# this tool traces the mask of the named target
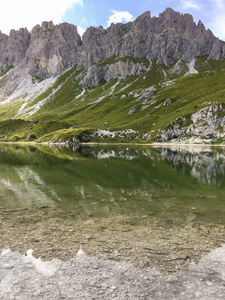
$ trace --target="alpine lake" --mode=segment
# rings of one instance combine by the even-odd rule
[[[201,257],[225,242],[225,147],[190,145],[165,146],[103,145],[89,145],[77,146],[0,144],[0,250],[7,249],[25,254],[28,249],[33,249],[33,255],[44,260],[59,259],[68,260],[74,257],[81,246],[86,255],[99,257],[104,256],[110,259],[129,262],[142,269],[150,267],[166,273],[184,269],[192,262],[198,262]]]

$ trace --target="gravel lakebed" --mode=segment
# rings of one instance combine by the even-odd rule
[[[0,232],[0,248],[3,252],[0,256],[0,293],[1,299],[211,299],[224,299],[225,285],[225,248],[223,244],[225,237],[224,226],[219,224],[204,224],[198,223],[178,224],[172,220],[159,220],[151,216],[136,217],[122,216],[116,216],[108,218],[90,218],[78,219],[73,215],[63,215],[43,207],[34,214],[27,210],[4,211],[0,216],[1,225]],[[33,254],[28,250],[32,248]]]

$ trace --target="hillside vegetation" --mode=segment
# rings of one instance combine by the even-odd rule
[[[179,61],[169,66],[157,64],[155,60],[151,63],[146,59],[134,59],[130,57],[122,57],[119,61],[129,61],[134,64],[146,64],[146,69],[141,74],[129,76],[123,79],[101,80],[99,85],[89,88],[85,88],[80,85],[78,79],[84,71],[78,72],[76,66],[61,75],[39,95],[33,96],[26,101],[21,97],[16,101],[2,101],[0,109],[0,141],[72,142],[76,143],[83,142],[122,142],[126,143],[165,142],[171,141],[190,142],[223,143],[225,138],[224,130],[225,122],[225,60],[223,59],[217,61],[209,59],[208,56],[196,57],[192,70],[185,61]],[[7,70],[1,71],[0,86],[4,86],[8,75],[14,68]],[[98,66],[106,66],[114,63],[119,58],[113,57],[98,63]],[[42,84],[46,81],[41,78],[33,78],[33,85]]]

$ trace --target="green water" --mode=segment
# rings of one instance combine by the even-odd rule
[[[186,223],[197,222],[225,224],[225,148],[196,146],[192,147],[164,148],[157,148],[142,146],[88,146],[77,148],[62,147],[2,145],[0,147],[0,213],[9,213],[16,210],[21,213],[34,213],[41,209],[50,210],[58,216],[72,216],[77,219],[110,217],[118,215],[140,217],[148,215],[163,219]]]

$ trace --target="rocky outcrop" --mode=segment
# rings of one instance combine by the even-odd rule
[[[77,78],[77,80],[83,79],[80,81],[80,85],[84,87],[85,88],[97,86],[100,82],[103,77],[103,72],[102,67],[95,65],[93,65],[93,66],[89,68],[87,72],[83,73],[80,74]]]
[[[203,108],[199,110],[191,116],[191,117],[193,124],[189,126],[187,133],[193,135],[197,135],[204,136],[209,138],[213,138],[217,137],[218,138],[225,137],[225,117],[223,116],[225,111],[225,107],[224,103],[219,105],[212,105],[208,107]]]
[[[77,27],[66,23],[55,25],[51,22],[43,22],[41,26],[37,24],[30,33],[25,29],[21,29],[17,31],[12,30],[8,36],[0,32],[0,70],[12,66],[22,65],[27,66],[29,74],[45,78],[58,75],[68,68],[77,65],[77,70],[82,70],[90,67],[92,68],[83,80],[81,84],[85,86],[91,86],[99,83],[99,74],[108,81],[113,78],[118,78],[140,73],[143,67],[139,65],[136,66],[118,62],[114,65],[103,67],[92,67],[92,65],[112,56],[120,58],[125,57],[145,58],[151,61],[156,59],[158,64],[170,65],[176,61],[181,60],[192,61],[196,56],[207,55],[211,58],[217,60],[225,56],[225,46],[222,41],[215,37],[210,30],[206,30],[203,24],[200,21],[197,25],[193,20],[192,16],[188,14],[181,14],[169,8],[157,17],[151,18],[150,12],[146,12],[137,18],[134,22],[113,24],[109,28],[105,29],[101,26],[88,28],[84,34],[82,41],[77,31]],[[90,73],[95,75],[90,79]]]
[[[180,117],[173,122],[175,124],[171,124],[167,130],[163,130],[160,136],[156,141],[165,142],[170,141],[175,139],[180,140],[186,141],[189,136],[195,137],[199,137],[202,139],[209,140],[210,143],[215,138],[225,138],[225,119],[224,115],[225,109],[225,104],[215,105],[217,104],[207,107],[203,108],[199,110],[195,113],[191,115],[191,124],[187,126],[187,119],[184,117]]]
[[[89,68],[88,71],[81,73],[77,78],[77,80],[81,80],[80,85],[85,88],[93,87],[98,85],[102,79],[106,80],[108,82],[113,79],[124,79],[129,76],[134,75],[140,75],[144,70],[145,72],[147,68],[144,63],[134,63],[128,59],[125,61],[119,61],[113,64],[105,65],[107,66],[102,66],[94,65]]]
[[[167,130],[163,130],[159,139],[157,140],[161,142],[166,142],[172,140],[182,138],[185,134],[187,129],[186,122],[187,121],[185,117],[180,117],[174,121],[175,124],[171,124],[171,125]],[[181,124],[183,125],[180,125]]]

